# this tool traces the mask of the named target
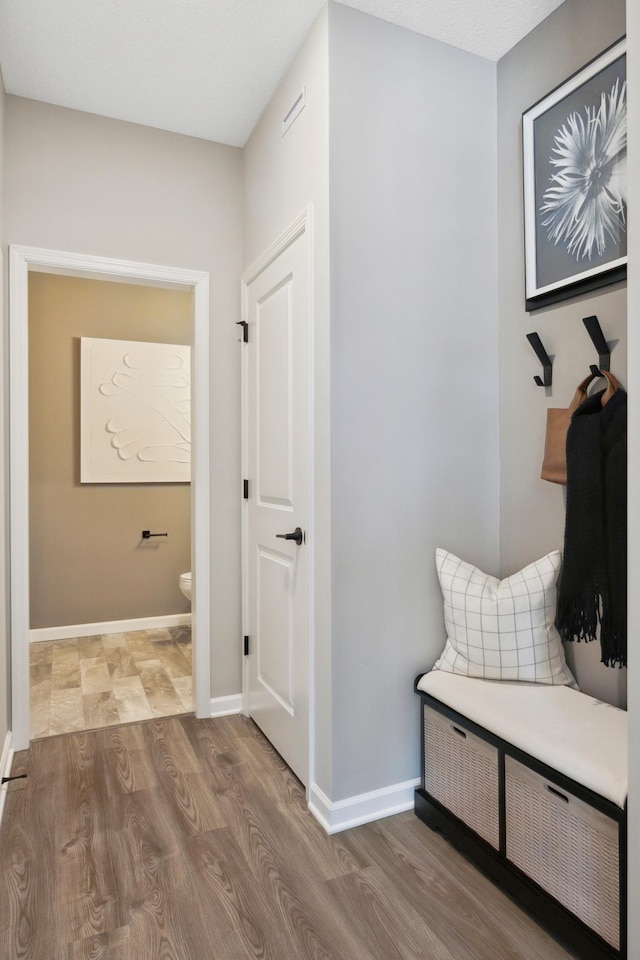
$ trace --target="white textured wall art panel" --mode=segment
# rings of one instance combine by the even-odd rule
[[[190,347],[181,345],[89,338],[81,338],[81,483],[98,483],[189,482],[191,470],[190,383]]]

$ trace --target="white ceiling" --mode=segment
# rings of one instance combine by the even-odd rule
[[[0,59],[7,93],[242,147],[321,8],[325,0],[44,0],[0,0]],[[338,0],[354,8],[489,59],[497,60],[560,4],[563,0]]]

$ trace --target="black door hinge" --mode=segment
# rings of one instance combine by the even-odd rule
[[[235,324],[242,326],[243,330],[243,339],[242,337],[244,343],[248,343],[248,326],[249,326],[247,321],[239,321]]]
[[[28,774],[24,773],[18,775],[10,776],[1,778],[0,785],[4,785],[6,783],[19,779],[26,778]]]
[[[249,636],[245,634],[244,639],[244,656],[248,656],[249,654]]]
[[[249,498],[249,480],[244,478],[243,483],[243,498],[246,500],[250,499]]]

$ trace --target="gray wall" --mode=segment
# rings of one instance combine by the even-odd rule
[[[640,223],[635,216],[630,223],[629,246],[628,307],[630,322],[628,328],[629,368],[628,378],[629,396],[629,430],[628,434],[629,488],[636,491],[640,486]],[[640,5],[631,3],[627,14],[628,62],[629,87],[632,92],[629,104],[629,205],[632,210],[640,210],[640,100],[637,93],[640,89]],[[628,904],[635,905],[640,901],[640,738],[633,735],[630,739],[629,827],[628,876]],[[640,582],[640,497],[629,497],[629,583],[634,585]],[[629,726],[634,733],[640,729],[640,676],[637,666],[639,659],[636,647],[633,643],[630,650],[629,699]],[[628,957],[640,957],[640,913],[632,908],[629,912],[629,930]],[[636,636],[640,623],[640,591],[632,588],[629,592],[629,631],[631,636]]]
[[[333,790],[333,801],[411,779],[419,774],[418,714],[411,684],[416,673],[430,668],[444,646],[442,602],[434,565],[434,550],[440,545],[496,574],[499,566],[499,484],[495,64],[334,3],[330,7],[331,360]]]
[[[240,688],[240,602],[239,511],[239,361],[236,322],[239,310],[238,278],[242,268],[242,196],[241,151],[230,147],[9,96],[6,103],[3,246],[12,243],[210,271],[211,281],[211,440],[212,462],[211,506],[212,574],[212,697],[237,693]]]
[[[179,575],[191,568],[190,531],[190,483],[80,483],[80,337],[185,344],[191,343],[191,292],[33,272],[29,275],[29,345],[30,629],[155,617],[190,612],[190,605],[179,589]],[[168,538],[141,539],[142,529],[168,533]]]
[[[7,733],[10,727],[9,716],[10,707],[9,694],[10,661],[9,626],[8,622],[9,614],[6,601],[8,572],[8,543],[5,533],[6,527],[5,476],[6,472],[3,468],[0,472],[0,542],[3,546],[0,550],[0,752],[2,751]],[[0,238],[3,230],[3,205],[5,98],[3,79],[0,70]],[[4,390],[0,392],[0,450],[5,450],[5,420],[7,408]],[[6,348],[7,338],[5,325],[0,338],[0,367],[5,385],[7,381],[6,370]],[[0,258],[0,308],[4,312],[5,299],[3,291],[5,272],[3,268],[4,249]]]
[[[308,206],[312,207],[313,292],[312,349],[314,422],[313,447],[314,516],[310,519],[313,550],[315,588],[313,602],[311,641],[315,670],[315,689],[311,691],[311,702],[315,715],[316,754],[311,758],[311,774],[329,795],[331,786],[331,602],[330,575],[329,334],[329,258],[328,249],[329,187],[328,100],[329,92],[327,11],[325,7],[315,22],[310,33],[252,134],[244,150],[244,267],[248,267]],[[284,137],[281,133],[281,122],[304,85],[306,89],[306,106]]]
[[[626,384],[626,287],[624,283],[530,313],[525,311],[522,201],[521,113],[625,33],[625,0],[567,0],[498,63],[498,124],[500,355],[501,484],[501,560],[504,575],[550,550],[563,547],[564,525],[564,488],[540,479],[547,406],[566,407],[597,355],[582,323],[582,317],[597,314],[607,340],[615,342],[611,363],[613,372]],[[567,644],[567,657],[585,691],[622,706],[626,701],[626,671],[602,667],[598,643]],[[554,359],[552,388],[546,390],[535,385],[532,376],[540,372],[540,365],[524,335],[535,330]]]

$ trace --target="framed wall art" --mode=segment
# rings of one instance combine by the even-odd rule
[[[527,309],[532,310],[625,278],[627,259],[627,105],[625,38],[623,38],[526,111],[523,115],[524,215],[525,237],[525,296]]]
[[[190,374],[190,347],[181,345],[81,337],[80,448],[81,483],[110,483],[189,482],[191,477]]]

